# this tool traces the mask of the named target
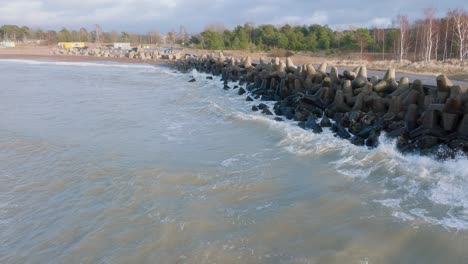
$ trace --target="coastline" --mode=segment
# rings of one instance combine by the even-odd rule
[[[72,62],[91,62],[108,61],[124,63],[141,64],[157,65],[166,66],[170,66],[171,62],[167,60],[139,60],[127,58],[96,57],[91,56],[71,55],[62,55],[50,54],[50,48],[45,48],[41,47],[39,48],[32,48],[4,49],[0,49],[0,59],[15,59],[38,60],[50,60]]]
[[[168,66],[172,65],[174,61],[163,59],[153,59],[145,60],[126,58],[100,57],[77,55],[60,55],[50,53],[55,47],[47,46],[22,46],[14,48],[0,48],[0,59],[20,59],[43,60],[51,60],[75,62],[85,62],[108,61],[127,63],[133,63]],[[468,82],[468,74],[463,71],[454,71],[456,72],[445,71],[440,68],[429,69],[423,67],[419,69],[413,69],[397,67],[390,65],[383,67],[379,61],[377,66],[373,62],[342,60],[335,58],[316,57],[303,54],[296,54],[290,58],[298,64],[306,64],[310,63],[317,67],[324,62],[339,67],[343,70],[351,70],[358,66],[367,65],[367,70],[381,72],[383,75],[389,67],[394,67],[397,74],[408,74],[421,75],[435,77],[441,74],[446,74],[450,80],[461,82]],[[247,56],[251,57],[253,62],[257,62],[262,57],[266,56],[269,60],[273,58],[268,53],[237,51],[227,51],[226,54],[236,58],[241,59]],[[212,53],[206,50],[184,49],[183,52],[189,54],[195,54],[199,56],[204,55],[209,55]]]
[[[444,73],[435,78],[435,85],[427,85],[418,79],[411,81],[407,76],[397,77],[395,69],[389,68],[382,79],[375,76],[369,78],[366,66],[358,67],[353,70],[346,70],[340,74],[337,68],[333,66],[328,74],[326,61],[316,68],[311,64],[295,65],[290,57],[285,61],[278,59],[269,63],[261,59],[259,64],[253,64],[250,56],[240,60],[225,57],[222,52],[218,56],[188,57],[176,61],[175,68],[183,73],[193,69],[217,76],[224,82],[224,90],[238,89],[238,96],[247,94],[246,101],[271,101],[275,103],[272,108],[262,103],[253,106],[251,111],[260,111],[265,115],[276,115],[275,121],[296,120],[301,128],[310,130],[317,134],[323,133],[323,127],[330,127],[336,137],[346,139],[355,145],[375,148],[380,145],[380,136],[384,131],[386,136],[397,140],[397,149],[403,153],[414,153],[433,156],[437,159],[449,159],[457,157],[461,153],[468,154],[468,93],[467,88],[452,83]],[[232,89],[229,82],[239,82]]]

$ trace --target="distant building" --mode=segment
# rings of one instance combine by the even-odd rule
[[[12,48],[16,47],[16,46],[15,42],[7,41],[2,41],[4,42],[0,42],[0,47],[5,47]]]
[[[73,48],[81,48],[85,47],[85,43],[83,42],[60,42],[56,45],[60,48],[70,49]]]
[[[130,43],[119,42],[115,42],[114,44],[113,42],[113,48],[117,49],[121,48],[120,49],[126,50],[131,49],[131,47]]]

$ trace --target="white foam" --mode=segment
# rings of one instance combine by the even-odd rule
[[[230,158],[223,160],[221,163],[222,166],[227,167],[233,166],[238,160],[239,162],[239,159],[235,158]]]
[[[65,66],[88,67],[96,67],[119,68],[130,68],[151,69],[155,69],[155,67],[151,65],[147,64],[128,64],[122,63],[104,62],[80,62],[58,61],[36,60],[14,59],[1,59],[0,62],[19,63],[23,64],[36,65],[50,65]]]
[[[266,116],[258,112],[250,112],[251,105],[260,103],[258,101],[246,102],[244,96],[237,96],[237,90],[222,90],[218,77],[213,80],[207,80],[199,87],[209,92],[206,109],[228,120],[251,122],[277,132],[282,138],[278,143],[279,147],[294,155],[313,157],[327,155],[335,161],[330,162],[337,172],[351,179],[365,182],[374,185],[378,188],[370,199],[383,206],[392,209],[392,214],[395,218],[407,221],[425,222],[450,228],[468,229],[468,157],[460,157],[447,161],[441,161],[430,157],[413,154],[402,154],[396,149],[396,140],[386,138],[384,134],[379,138],[380,144],[377,148],[370,149],[364,146],[354,146],[349,141],[334,136],[330,129],[324,128],[323,133],[315,134],[311,131],[303,129],[297,126],[297,122],[287,120],[280,122],[273,120],[275,116]],[[235,157],[223,161],[221,166],[231,166],[236,162]],[[204,78],[209,75],[192,70],[191,74],[196,78]],[[261,102],[269,105],[272,110],[273,102]],[[446,206],[446,210],[442,209],[433,208]]]

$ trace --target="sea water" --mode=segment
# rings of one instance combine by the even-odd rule
[[[404,155],[395,150],[395,142],[382,136],[380,146],[374,149],[354,146],[347,141],[337,138],[327,129],[320,135],[301,129],[294,121],[276,122],[273,117],[249,111],[256,102],[248,102],[234,90],[223,91],[219,76],[210,81],[204,73],[181,74],[164,67],[141,64],[97,63],[16,60],[0,60],[0,263],[468,263],[468,160],[462,156],[446,161],[415,155]],[[198,81],[189,83],[192,76]]]

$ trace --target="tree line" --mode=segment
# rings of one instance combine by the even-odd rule
[[[58,31],[53,30],[31,29],[27,26],[7,25],[0,26],[0,38],[5,41],[27,42],[29,40],[36,40],[43,41],[48,44],[55,44],[59,42],[92,42],[101,43],[124,42],[128,42],[142,44],[154,44],[162,42],[163,36],[157,31],[148,32],[147,34],[139,34],[128,32],[116,32],[118,31],[105,32],[102,30],[100,25],[95,25],[92,31],[82,27],[78,30],[70,30],[64,27]]]
[[[435,8],[424,9],[422,18],[410,22],[409,17],[404,15],[397,16],[390,26],[381,28],[350,28],[343,30],[337,29],[333,30],[327,26],[315,24],[311,25],[289,25],[275,26],[270,24],[257,26],[249,23],[237,26],[232,30],[227,29],[221,24],[211,24],[199,34],[189,35],[182,25],[178,33],[173,30],[164,36],[157,31],[141,34],[126,32],[104,32],[98,24],[90,31],[83,27],[78,30],[70,30],[65,27],[58,31],[51,30],[31,29],[27,26],[5,25],[0,28],[0,36],[2,40],[25,41],[29,39],[43,40],[49,44],[72,41],[105,43],[118,42],[130,42],[136,44],[161,44],[172,45],[176,44],[211,50],[233,49],[238,50],[257,50],[266,51],[276,48],[298,51],[323,52],[327,55],[354,52],[359,52],[362,59],[371,54],[372,58],[408,60],[418,61],[445,60],[453,58],[461,60],[468,59],[468,12],[462,8],[449,10],[444,17],[437,18]]]
[[[240,50],[267,50],[278,48],[296,51],[323,51],[327,54],[350,52],[359,52],[361,56],[365,53],[381,54],[383,60],[388,57],[401,60],[407,59],[417,61],[444,60],[452,58],[463,60],[468,58],[468,12],[461,8],[449,10],[445,16],[437,19],[435,9],[430,8],[424,10],[423,18],[410,22],[408,16],[400,15],[394,20],[391,26],[384,28],[351,28],[344,30],[333,30],[327,26],[317,25],[300,25],[292,26],[288,24],[282,26],[262,25],[256,27],[251,24],[239,25],[232,30],[226,29],[221,25],[211,25],[198,35],[192,36],[190,43],[200,48],[215,50],[231,49]]]

